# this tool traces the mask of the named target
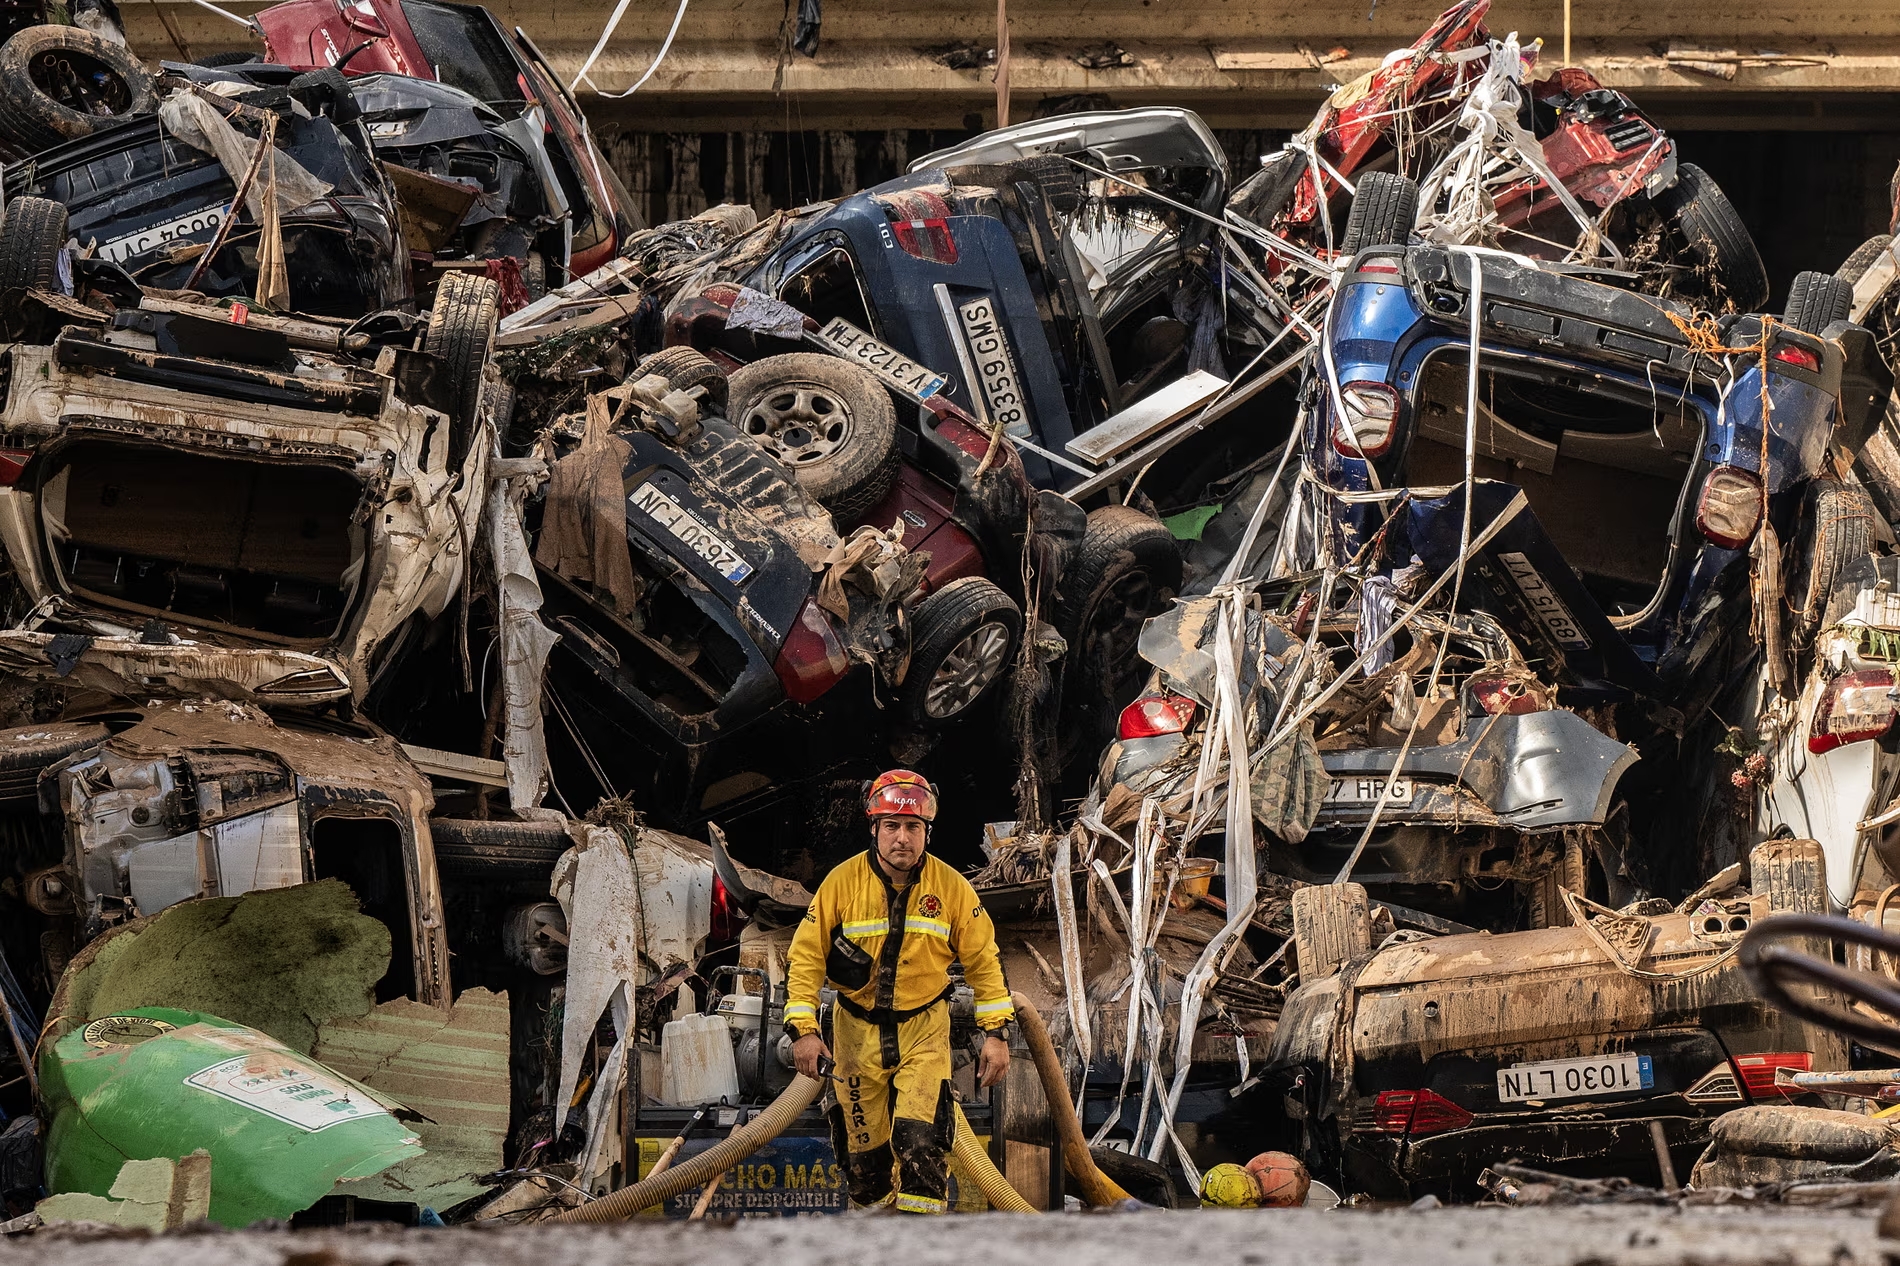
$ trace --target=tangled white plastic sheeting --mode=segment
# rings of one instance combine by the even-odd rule
[[[1488,66],[1468,90],[1457,125],[1467,133],[1420,182],[1420,215],[1416,230],[1426,240],[1452,245],[1482,245],[1495,229],[1496,212],[1487,186],[1528,174],[1537,176],[1556,196],[1578,225],[1581,237],[1566,258],[1585,262],[1604,254],[1619,264],[1624,256],[1594,218],[1547,165],[1540,142],[1517,121],[1523,94],[1523,60],[1515,31],[1501,41],[1491,41]],[[1514,161],[1518,167],[1502,172],[1493,170],[1500,160]],[[1442,198],[1446,208],[1441,212],[1432,212]]]
[[[532,553],[520,520],[527,479],[495,480],[488,506],[490,549],[497,575],[504,721],[504,757],[510,806],[521,814],[539,805],[548,786],[547,761],[541,704],[541,684],[548,655],[559,637],[543,624],[539,614],[543,597],[532,563]]]

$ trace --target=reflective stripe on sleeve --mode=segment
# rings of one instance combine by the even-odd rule
[[[794,1002],[785,1004],[783,1012],[783,1020],[790,1021],[796,1019],[816,1019],[816,1007],[811,1003]]]
[[[1003,1014],[1014,1014],[1013,1001],[1007,997],[997,1000],[978,1002],[974,1008],[974,1014],[979,1017]]]
[[[895,1202],[896,1208],[903,1211],[926,1213],[943,1213],[946,1207],[945,1200],[903,1193],[898,1193]]]
[[[948,941],[950,937],[950,925],[944,921],[915,916],[908,916],[905,921],[906,934],[914,933],[932,936]]]
[[[842,934],[849,939],[855,939],[886,934],[889,929],[888,919],[844,922],[841,926]]]

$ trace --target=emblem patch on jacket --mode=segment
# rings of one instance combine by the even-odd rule
[[[942,903],[936,895],[926,894],[920,898],[918,909],[920,915],[925,918],[936,919],[940,917],[942,912]]]

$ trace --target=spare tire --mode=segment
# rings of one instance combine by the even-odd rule
[[[487,363],[491,355],[499,321],[500,289],[492,279],[456,270],[443,277],[436,290],[422,349],[437,358],[436,372],[450,416],[448,463],[451,470],[460,469],[478,420]]]
[[[152,81],[128,49],[76,26],[40,25],[21,29],[0,47],[0,137],[31,154],[91,134],[131,116],[152,112],[157,107]]]
[[[852,526],[882,501],[897,471],[900,455],[897,445],[896,416],[888,391],[870,373],[837,357],[816,353],[794,353],[763,358],[730,375],[727,417],[731,424],[789,467],[808,494],[832,511],[841,529]]]
[[[521,822],[437,818],[429,821],[438,872],[445,876],[496,878],[538,878],[547,876],[560,856],[573,844],[563,822],[538,820]]]
[[[1848,568],[1873,550],[1876,510],[1867,490],[1830,479],[1816,479],[1809,484],[1803,496],[1801,541],[1787,585],[1787,601],[1792,610],[1797,643],[1805,646],[1821,628],[1827,616],[1836,583]]]
[[[1816,271],[1805,271],[1796,275],[1791,284],[1783,319],[1784,323],[1803,332],[1819,335],[1831,324],[1848,318],[1853,302],[1853,284],[1835,275]]]
[[[968,714],[1007,677],[1022,630],[1022,615],[1016,604],[994,583],[978,576],[955,580],[927,596],[913,616],[912,653],[899,697],[901,713],[911,727],[921,730],[940,728]]]
[[[1416,182],[1396,174],[1376,171],[1362,173],[1357,181],[1345,230],[1339,244],[1341,253],[1349,257],[1368,247],[1384,245],[1405,245],[1416,221],[1419,190]]]
[[[1770,290],[1767,273],[1753,239],[1738,213],[1714,179],[1695,164],[1680,164],[1676,183],[1651,200],[1680,238],[1687,259],[1701,276],[1701,283],[1678,288],[1711,300],[1726,298],[1738,312],[1754,312],[1767,302]]]

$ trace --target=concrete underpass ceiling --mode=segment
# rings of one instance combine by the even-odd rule
[[[1368,0],[1339,5],[1276,3],[1243,6],[1234,0],[1010,0],[1013,112],[1025,118],[1043,98],[1100,93],[1116,106],[1165,103],[1191,106],[1222,128],[1294,128],[1306,123],[1329,86],[1352,79],[1422,32],[1441,8],[1441,0]],[[992,5],[921,0],[834,0],[826,6],[818,56],[779,58],[783,0],[692,0],[664,65],[636,98],[613,101],[580,92],[598,126],[650,131],[992,126],[995,90],[988,65],[959,71],[943,64],[952,49],[987,51],[996,43]],[[1667,128],[1704,130],[1900,130],[1900,4],[1827,1],[1798,6],[1746,0],[1719,5],[1681,0],[1573,0],[1573,56],[1608,85],[1628,90]],[[257,46],[238,27],[185,0],[123,6],[133,46],[151,60]],[[526,29],[565,77],[578,69],[612,8],[599,0],[497,1],[490,6],[505,23]],[[674,16],[673,0],[644,0],[630,8],[589,78],[600,90],[620,91],[643,74]],[[1546,65],[1561,60],[1562,6],[1555,0],[1494,6],[1488,20],[1494,33],[1544,38]],[[1134,64],[1088,71],[1076,59],[1106,45],[1125,51]],[[248,14],[262,5],[235,3],[234,11]]]

